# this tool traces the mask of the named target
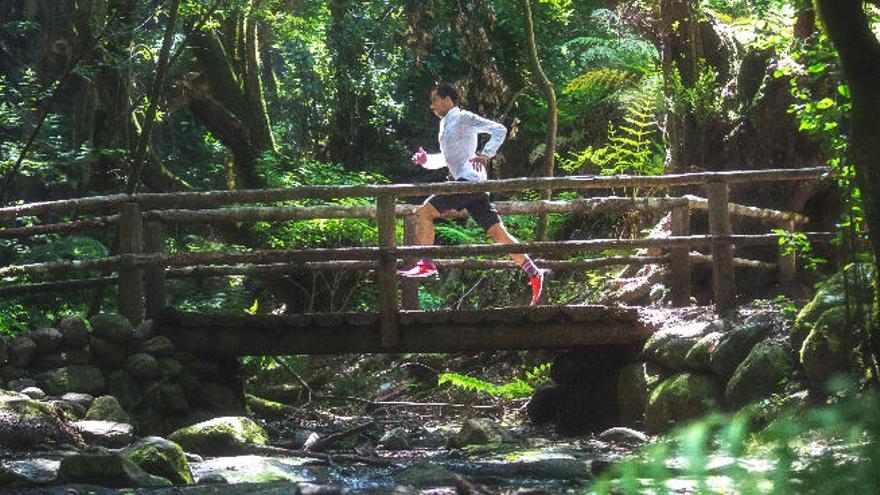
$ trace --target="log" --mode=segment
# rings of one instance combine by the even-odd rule
[[[133,262],[129,263],[130,257],[144,253],[144,231],[142,215],[140,207],[136,202],[129,202],[122,205],[119,226],[119,249],[121,260],[119,272],[118,295],[118,305],[119,313],[128,318],[132,324],[137,325],[143,320],[144,312],[144,269]]]
[[[159,317],[166,308],[166,286],[165,267],[153,265],[145,268],[144,276],[146,316],[151,319]],[[144,250],[149,253],[165,253],[165,239],[163,225],[159,220],[147,220],[144,227]]]
[[[129,201],[138,201],[145,210],[159,209],[216,207],[221,205],[287,201],[307,199],[334,199],[356,197],[376,197],[384,193],[390,194],[394,197],[406,197],[488,191],[492,192],[511,191],[522,191],[528,189],[552,189],[556,190],[603,189],[634,187],[665,188],[701,184],[713,180],[731,183],[763,181],[798,180],[817,180],[831,172],[826,166],[800,169],[776,169],[753,171],[706,172],[657,176],[578,176],[547,178],[528,178],[496,180],[481,182],[447,182],[443,183],[345,186],[305,186],[289,189],[272,189],[136,194],[131,196],[122,194],[33,203],[0,208],[0,221],[10,220],[18,216],[54,212],[66,214],[111,209]]]
[[[713,182],[708,184],[709,216],[710,233],[715,237],[711,245],[713,261],[712,269],[713,277],[713,291],[717,312],[722,313],[735,309],[735,297],[736,291],[734,267],[732,263],[733,255],[733,245],[719,240],[719,236],[730,236],[732,232],[728,208],[729,186],[726,182]]]
[[[684,307],[690,305],[692,273],[689,254],[689,248],[685,246],[671,248],[670,261],[671,280],[670,287],[672,303],[673,307]],[[671,236],[688,236],[690,232],[690,206],[675,207],[671,213]]]
[[[109,216],[53,224],[37,225],[25,227],[4,228],[0,228],[0,238],[25,238],[37,235],[53,233],[67,233],[94,228],[102,228],[117,223],[119,218],[118,214]]]
[[[778,221],[790,221],[799,224],[805,224],[809,222],[809,217],[801,214],[790,212],[786,212],[772,209],[747,206],[734,203],[728,203],[728,211],[730,215],[761,219],[773,222]],[[686,195],[682,198],[688,199],[691,209],[709,210],[709,200],[691,195]]]
[[[394,250],[396,245],[396,233],[394,203],[394,197],[389,194],[383,194],[377,198],[377,215],[379,251],[379,262],[376,273],[378,285],[378,303],[381,314],[380,318],[381,340],[383,348],[391,349],[399,346],[400,336],[397,319],[398,307],[398,280],[396,272],[397,258]]]
[[[119,282],[117,277],[108,276],[104,277],[47,282],[4,286],[0,287],[0,297],[8,297],[59,291],[68,290],[78,290],[105,286]]]

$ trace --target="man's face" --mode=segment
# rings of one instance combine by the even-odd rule
[[[447,114],[449,110],[455,106],[454,103],[449,96],[442,98],[438,95],[436,90],[432,90],[431,94],[430,107],[434,114],[440,118],[443,118]]]

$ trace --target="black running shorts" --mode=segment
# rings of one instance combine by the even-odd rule
[[[501,222],[501,219],[495,208],[489,201],[489,192],[483,193],[452,194],[448,195],[432,195],[425,201],[430,204],[441,214],[453,210],[466,210],[473,219],[486,231],[494,225]]]

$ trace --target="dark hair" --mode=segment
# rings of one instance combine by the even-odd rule
[[[453,103],[457,105],[459,100],[459,96],[457,91],[453,85],[446,83],[441,82],[437,84],[434,88],[434,90],[440,98],[444,98],[448,97],[452,99]]]

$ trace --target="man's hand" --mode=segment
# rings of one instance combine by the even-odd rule
[[[476,156],[470,160],[471,165],[474,170],[478,172],[482,172],[487,165],[489,158],[482,154]]]
[[[425,150],[420,146],[417,151],[413,154],[411,159],[412,163],[418,166],[424,165],[428,160],[427,154]]]

